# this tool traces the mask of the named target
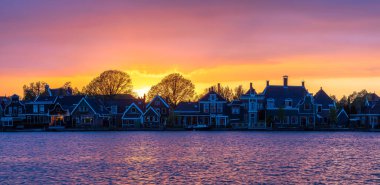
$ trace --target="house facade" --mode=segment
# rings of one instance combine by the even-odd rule
[[[212,88],[210,88],[209,92],[201,98],[200,98],[198,102],[181,102],[177,107],[174,112],[176,117],[175,121],[178,126],[186,127],[194,125],[200,125],[198,124],[206,125],[212,128],[224,128],[229,127],[229,118],[227,106],[227,101],[221,96]]]
[[[4,113],[2,119],[1,117],[1,122],[4,128],[5,127],[11,127],[24,128],[24,124],[26,112],[25,104],[21,101],[19,96],[15,94],[10,97],[10,99],[4,107],[3,112]]]

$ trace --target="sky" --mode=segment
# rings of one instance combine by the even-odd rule
[[[288,75],[290,85],[299,85],[305,79],[307,89],[312,93],[316,93],[321,87],[329,94],[340,96],[364,89],[373,92],[380,91],[380,0],[320,0],[316,1],[272,0],[259,1],[249,0],[226,1],[220,0],[164,1],[92,0],[0,0],[0,95],[22,94],[22,85],[35,81],[45,81],[52,87],[58,87],[69,81],[80,89],[104,70],[117,69],[129,73],[132,78],[134,89],[140,96],[169,73],[178,72],[192,80],[196,87],[196,91],[200,92],[209,86],[218,83],[234,87],[241,84],[247,89],[251,81],[258,92],[262,91],[265,87],[267,79],[272,84],[282,84],[282,75]]]

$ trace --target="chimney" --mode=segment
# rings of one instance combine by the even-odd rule
[[[266,82],[266,86],[269,86],[270,85],[270,81],[268,79]]]
[[[305,81],[302,81],[302,87],[305,87]]]
[[[250,89],[253,89],[253,83],[251,81],[250,85]]]
[[[288,76],[286,75],[284,76],[283,77],[283,83],[284,87],[287,87],[288,85]]]
[[[45,93],[46,93],[50,96],[52,96],[49,85],[47,83],[45,86]]]
[[[220,92],[221,87],[219,82],[217,88],[218,88],[217,91]]]

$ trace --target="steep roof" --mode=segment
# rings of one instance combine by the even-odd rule
[[[226,101],[226,99],[224,99],[221,95],[216,92],[212,90],[210,91],[205,95],[201,98],[200,99],[199,101],[210,101],[210,95],[215,94],[216,96],[216,101]]]
[[[170,107],[167,103],[161,96],[157,95],[145,106],[148,107],[149,107],[153,101],[156,101],[154,100],[159,99],[167,108],[171,108]]]
[[[92,97],[101,101],[105,107],[109,108],[112,106],[117,106],[118,112],[119,113],[124,113],[125,110],[133,103],[135,103],[140,109],[144,111],[144,109],[145,103],[143,99],[137,99],[131,95],[129,94],[120,94],[116,95],[104,95]]]
[[[86,97],[85,99],[87,102],[95,112],[101,115],[108,114],[110,113],[105,107],[102,101],[98,99],[93,97],[89,98],[90,97]]]
[[[302,86],[280,86],[270,85],[265,88],[262,94],[265,98],[265,99],[269,99],[273,98],[275,100],[275,104],[277,107],[285,105],[284,104],[286,99],[292,99],[293,103],[294,106],[302,100],[304,99],[304,98],[308,93],[308,91]]]
[[[41,104],[52,104],[56,101],[57,97],[58,96],[38,96],[34,102],[34,103]]]
[[[197,102],[180,102],[177,106],[175,110],[177,112],[199,112],[199,106]]]
[[[64,109],[69,110],[69,112],[72,112],[75,107],[81,100],[81,99],[86,96],[79,95],[76,95],[72,96],[59,96],[56,101],[56,103],[59,103],[62,107]]]
[[[335,104],[334,103],[333,99],[329,97],[325,91],[321,88],[314,96],[314,102],[317,104],[321,104],[323,109],[329,109],[329,105]]]

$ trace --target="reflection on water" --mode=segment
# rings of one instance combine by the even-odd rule
[[[1,184],[49,184],[53,183],[68,184],[112,184],[151,183],[168,184],[199,183],[206,184],[215,183],[219,184],[264,183],[274,184],[313,183],[353,183],[380,184],[380,133],[353,133],[349,132],[341,133],[305,132],[91,132],[85,133],[0,133],[0,176]]]

